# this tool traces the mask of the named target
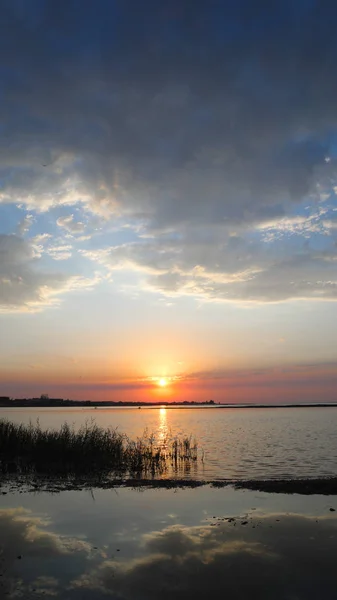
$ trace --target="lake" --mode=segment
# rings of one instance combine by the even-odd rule
[[[6,600],[21,598],[35,600],[50,597],[60,600],[167,600],[203,600],[207,595],[245,600],[252,598],[263,600],[335,600],[337,585],[335,562],[337,547],[337,496],[270,493],[205,485],[196,488],[154,489],[117,486],[111,489],[90,488],[81,490],[37,491],[33,483],[12,485],[5,479],[0,486],[0,598]],[[308,477],[337,474],[336,408],[268,409],[101,409],[62,409],[1,409],[0,416],[19,423],[40,420],[41,427],[58,428],[65,420],[77,427],[93,417],[99,425],[117,427],[133,438],[142,435],[144,429],[154,432],[159,444],[171,430],[173,435],[195,434],[200,446],[200,462],[189,469],[174,475],[198,479]]]
[[[73,407],[62,409],[34,409],[0,409],[0,418],[7,418],[18,423],[26,423],[40,421],[41,427],[58,428],[65,420],[77,427],[94,418],[96,423],[104,427],[116,427],[134,439],[143,434],[144,430],[154,433],[158,444],[163,444],[168,435],[191,435],[197,439],[199,450],[199,464],[188,465],[178,472],[169,473],[170,476],[210,480],[223,479],[250,479],[307,478],[337,475],[337,407],[319,408],[228,408],[144,408],[140,410],[132,408],[106,408],[90,409]]]

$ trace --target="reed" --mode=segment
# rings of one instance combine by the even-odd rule
[[[85,475],[98,477],[107,475],[120,476],[138,476],[159,475],[167,469],[168,465],[196,461],[198,456],[197,444],[191,437],[167,439],[164,443],[158,444],[154,435],[145,431],[143,436],[135,441],[130,440],[127,436],[116,429],[99,427],[94,421],[87,421],[79,430],[65,422],[58,430],[51,429],[43,430],[39,423],[26,425],[16,424],[4,419],[0,419],[0,465],[2,474],[29,473],[60,476]]]

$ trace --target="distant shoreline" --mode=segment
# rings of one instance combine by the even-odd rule
[[[131,402],[104,402],[51,399],[47,401],[41,401],[34,399],[30,399],[2,400],[0,396],[0,409],[17,408],[90,408],[94,409],[105,408],[132,408],[137,409],[142,408],[146,409],[155,408],[180,409],[184,408],[203,409],[207,408],[212,409],[257,409],[298,408],[330,408],[337,407],[337,402],[333,403],[306,403],[262,404],[243,404],[217,403],[210,401],[204,403],[190,402],[184,402],[180,403],[176,402],[143,402],[139,403]]]

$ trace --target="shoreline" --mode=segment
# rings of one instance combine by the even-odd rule
[[[231,487],[238,490],[256,491],[274,494],[321,495],[337,495],[337,477],[308,479],[264,480],[207,480],[185,479],[135,479],[131,478],[125,479],[75,478],[44,477],[14,476],[0,479],[0,496],[17,491],[24,493],[38,492],[57,493],[64,491],[81,491],[93,489],[107,489],[126,488],[142,490],[149,489],[189,489],[209,486],[217,489]]]
[[[39,403],[22,400],[17,400],[7,403],[0,404],[0,409],[7,410],[27,408],[40,409],[85,409],[89,410],[102,409],[121,409],[125,408],[132,409],[158,409],[162,408],[169,409],[229,409],[269,409],[292,408],[337,408],[337,402],[325,403],[303,403],[281,404],[241,404],[215,403],[211,404],[208,402],[202,403],[184,402],[180,403],[176,402],[143,402],[137,403],[81,401],[63,401],[59,403]]]

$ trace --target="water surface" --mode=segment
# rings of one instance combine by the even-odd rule
[[[209,480],[220,479],[260,479],[337,476],[337,407],[326,408],[229,409],[209,408],[186,408],[182,409],[154,408],[131,409],[127,408],[89,409],[81,408],[51,409],[0,409],[0,417],[6,417],[16,422],[28,423],[39,418],[42,427],[58,427],[66,420],[78,427],[87,420],[94,418],[99,425],[117,427],[132,438],[142,435],[145,429],[155,434],[158,444],[163,443],[168,435],[191,435],[196,437],[199,447],[199,465],[189,465],[178,473],[170,473],[170,475]]]
[[[336,599],[337,579],[335,560],[337,545],[337,520],[330,508],[337,508],[337,498],[312,497],[280,496],[205,487],[197,490],[149,490],[138,492],[129,489],[95,490],[88,492],[64,492],[60,494],[8,494],[0,497],[0,597],[7,600],[13,598],[38,599],[51,596],[57,600],[112,600],[203,599],[209,595],[244,600],[251,598],[285,600]]]

